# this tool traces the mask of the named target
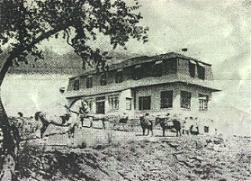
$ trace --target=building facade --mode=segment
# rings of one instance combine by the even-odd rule
[[[120,63],[109,65],[108,71],[96,73],[96,70],[88,71],[80,75],[76,76],[70,78],[66,93],[66,97],[70,104],[82,97],[87,101],[92,112],[98,114],[109,114],[114,115],[123,113],[127,113],[130,117],[134,118],[142,114],[147,112],[151,114],[165,114],[171,111],[181,113],[206,113],[210,106],[210,101],[212,97],[212,93],[220,90],[212,86],[213,77],[211,65],[187,56],[178,53],[170,52],[170,53],[149,57],[145,56],[129,59]]]

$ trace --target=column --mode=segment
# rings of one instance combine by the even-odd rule
[[[173,90],[173,110],[176,112],[180,110],[180,89],[178,87],[174,87]]]

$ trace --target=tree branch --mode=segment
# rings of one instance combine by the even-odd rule
[[[23,51],[31,49],[33,46],[39,43],[43,40],[46,39],[70,26],[70,25],[66,26],[63,26],[46,32],[39,36],[30,43],[29,45],[25,46],[21,45],[13,49],[13,50],[3,64],[0,71],[0,86],[1,86],[6,73],[8,72],[8,70],[12,63],[12,60],[19,56]]]

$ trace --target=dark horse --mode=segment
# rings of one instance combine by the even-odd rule
[[[118,120],[114,122],[113,127],[114,128],[116,127],[114,126],[121,125],[123,126],[123,129],[126,129],[124,127],[128,122],[129,119],[127,115],[126,117],[118,118]]]
[[[165,130],[168,129],[173,129],[173,127],[176,131],[176,136],[180,136],[179,135],[181,136],[181,125],[180,121],[179,121],[175,118],[161,118],[157,117],[155,120],[155,125],[160,124],[161,127],[163,131],[163,136],[165,136]]]
[[[91,115],[81,115],[80,119],[81,123],[82,128],[83,127],[87,127],[83,125],[85,124],[84,123],[85,119],[89,119],[90,123],[90,126],[89,127],[87,126],[89,128],[93,128],[93,122],[96,122],[101,121],[102,123],[102,128],[105,129],[106,127],[105,122],[109,120],[104,116],[100,116],[89,114]]]
[[[145,131],[147,130],[147,135],[149,135],[149,131],[151,131],[152,136],[153,134],[153,121],[151,120],[146,119],[144,116],[141,116],[140,119],[140,124],[143,131],[143,135],[145,135]]]

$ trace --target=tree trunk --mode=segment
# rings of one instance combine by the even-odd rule
[[[0,169],[1,171],[0,176],[0,180],[3,181],[9,180],[13,180],[15,167],[15,159],[14,161],[15,155],[15,147],[14,140],[11,129],[6,112],[2,103],[1,94],[0,95],[0,128],[2,129],[3,135],[2,153],[1,157],[2,156],[0,164]],[[0,89],[2,84],[2,83],[7,72],[11,64],[11,60],[12,58],[13,57],[9,56],[4,63],[1,68],[0,73]]]
[[[13,136],[11,132],[11,128],[8,119],[8,117],[2,103],[1,96],[0,94],[0,128],[2,129],[3,135],[3,152],[4,157],[2,163],[0,158],[0,181],[13,180],[14,173],[15,167],[15,145]],[[57,33],[70,27],[72,25],[70,24],[63,25],[65,26],[54,28],[56,29],[49,30],[36,38],[29,45],[25,46],[25,47],[21,45],[15,48],[4,62],[0,70],[0,89],[5,76],[12,64],[12,60],[14,60],[19,54],[28,49],[39,43],[43,40],[48,38]]]

